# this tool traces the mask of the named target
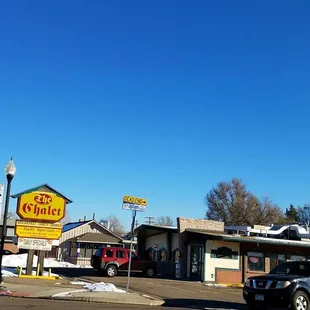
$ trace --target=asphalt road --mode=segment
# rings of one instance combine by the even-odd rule
[[[62,309],[71,310],[84,310],[102,309],[111,310],[117,309],[121,310],[126,309],[136,309],[159,310],[159,309],[163,310],[162,308],[154,307],[138,306],[122,305],[108,304],[90,303],[86,303],[80,302],[51,300],[22,298],[16,298],[0,297],[1,309],[16,310],[14,309],[22,310],[26,309],[51,310],[58,310]],[[174,308],[174,310],[183,310],[187,308]]]
[[[233,309],[242,310],[247,308],[242,297],[242,290],[239,288],[227,288],[207,287],[199,282],[194,282],[173,280],[157,278],[146,278],[140,275],[133,275],[130,281],[130,287],[131,291],[141,293],[162,299],[165,301],[164,307],[184,307],[200,309]],[[97,272],[92,269],[80,268],[66,268],[64,269],[53,269],[52,272],[64,275],[73,279],[86,280],[94,282],[107,282],[115,284],[118,288],[126,288],[127,280],[126,275],[121,275],[111,278],[100,276]]]

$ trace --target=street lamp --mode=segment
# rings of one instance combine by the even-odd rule
[[[5,167],[5,171],[7,179],[7,187],[5,205],[4,213],[3,217],[3,221],[1,237],[0,258],[0,283],[3,283],[2,266],[2,262],[4,249],[4,245],[6,236],[7,228],[7,222],[9,203],[11,184],[11,182],[16,172],[16,169],[12,156],[9,162]]]

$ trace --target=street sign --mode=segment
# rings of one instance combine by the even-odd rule
[[[20,238],[31,238],[40,239],[57,240],[61,237],[62,233],[62,224],[60,223],[45,223],[39,222],[23,221],[17,220],[16,223],[15,230],[15,234]]]
[[[21,249],[27,249],[45,251],[51,251],[52,247],[52,240],[37,239],[29,238],[18,238],[18,242],[17,247]]]
[[[52,222],[58,222],[65,217],[66,207],[66,201],[62,198],[52,193],[40,192],[32,192],[20,196],[18,199],[17,208],[17,213],[21,219],[39,221]]]
[[[123,199],[123,207],[121,207],[125,210],[128,210],[144,212],[146,211],[147,204],[147,200],[143,198],[140,198],[132,196],[124,196]]]
[[[127,284],[126,291],[128,294],[130,282],[130,277],[132,258],[133,243],[134,233],[134,228],[136,216],[136,212],[138,211],[142,212],[146,211],[147,204],[147,200],[145,198],[141,198],[132,196],[125,195],[123,198],[123,202],[122,207],[125,210],[131,210],[132,212],[131,236],[130,247],[129,263],[128,267]]]

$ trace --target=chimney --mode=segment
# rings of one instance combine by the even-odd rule
[[[84,216],[84,221],[86,221],[86,216]]]
[[[95,213],[93,213],[93,220],[95,220]]]

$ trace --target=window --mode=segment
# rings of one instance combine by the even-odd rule
[[[111,249],[106,249],[105,256],[106,257],[112,258],[113,256],[113,250]]]
[[[101,257],[102,249],[103,248],[98,248],[95,254],[96,256]]]
[[[273,270],[269,273],[272,274],[286,274],[292,275],[307,276],[307,278],[310,274],[310,266],[309,262],[288,262],[278,266]]]
[[[291,256],[290,260],[293,261],[302,261],[306,259],[306,257],[305,256],[295,255],[291,255]]]
[[[15,229],[10,227],[9,228],[8,226],[6,235],[9,237],[14,237],[15,235]]]
[[[287,261],[286,260],[285,254],[283,254],[271,253],[270,256],[270,270],[272,270],[278,266],[278,265],[283,263]]]
[[[211,250],[211,258],[232,259],[238,259],[238,252],[231,249],[227,247],[219,247],[219,248]]]
[[[248,255],[248,269],[251,271],[265,271],[265,260],[264,253],[256,252],[248,252],[247,257]]]
[[[117,250],[116,253],[116,257],[119,258],[125,259],[125,251],[123,250]]]
[[[135,252],[131,252],[131,255],[132,259],[138,259],[138,258]]]

